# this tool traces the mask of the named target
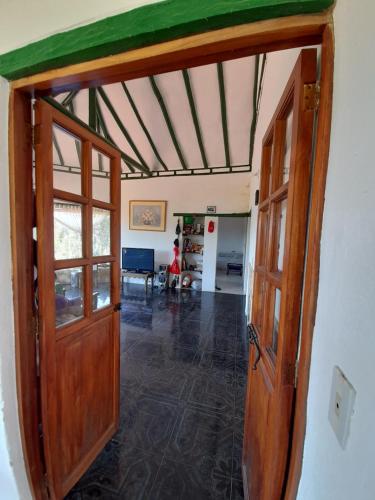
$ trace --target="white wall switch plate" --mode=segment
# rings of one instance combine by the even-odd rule
[[[356,393],[355,389],[342,372],[339,367],[335,366],[333,372],[331,394],[329,408],[329,420],[331,425],[342,448],[345,449],[349,434],[351,417],[352,417],[354,410],[354,405]]]

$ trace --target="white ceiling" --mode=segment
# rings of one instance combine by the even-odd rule
[[[247,57],[229,61],[223,63],[229,143],[230,161],[231,166],[249,164],[250,125],[253,117],[252,98],[253,94],[255,57]],[[218,77],[216,63],[188,70],[204,146],[209,167],[226,167]],[[182,152],[189,169],[195,169],[204,167],[186,91],[182,71],[176,71],[155,76],[155,80],[163,98]],[[157,99],[154,94],[149,77],[126,81],[126,85],[142,119],[152,138],[159,154],[169,170],[181,170],[182,166]],[[103,87],[112,104],[148,167],[153,171],[163,170],[132,108],[121,84],[117,83]],[[137,161],[139,160],[123,134],[99,94],[98,101],[111,136],[119,148]],[[81,90],[74,99],[75,115],[88,124],[88,90]],[[54,98],[61,103],[67,94],[62,94]],[[123,173],[130,173],[129,169],[123,162]],[[64,148],[61,148],[64,157]]]

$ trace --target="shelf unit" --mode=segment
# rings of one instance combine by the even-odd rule
[[[181,216],[182,218],[181,249],[181,285],[185,274],[190,274],[195,279],[202,279],[203,271],[204,234],[205,228],[205,218],[201,215],[186,214]],[[186,261],[186,269],[183,270],[183,261]],[[189,269],[190,266],[194,266],[196,269]]]

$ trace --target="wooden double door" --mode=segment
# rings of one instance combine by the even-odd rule
[[[59,500],[69,491],[117,429],[119,417],[119,349],[120,253],[120,153],[94,134],[45,102],[37,100],[36,107],[35,142],[37,226],[37,260],[40,358],[39,362],[42,435],[47,481],[50,497]],[[64,166],[57,156],[65,158]]]
[[[252,323],[249,328],[251,347],[246,402],[243,459],[243,470],[245,494],[249,500],[281,500],[284,496],[292,434],[293,407],[295,394],[296,368],[299,339],[299,329],[303,282],[311,171],[311,162],[316,90],[317,57],[316,49],[305,49],[301,52],[263,139],[258,216],[257,238],[252,307]]]

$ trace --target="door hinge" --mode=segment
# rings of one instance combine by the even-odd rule
[[[305,84],[303,91],[303,111],[313,110],[317,110],[319,106],[320,94],[320,86],[318,82],[314,84]]]

